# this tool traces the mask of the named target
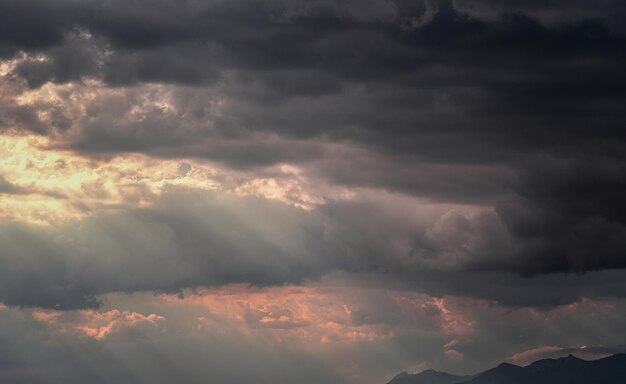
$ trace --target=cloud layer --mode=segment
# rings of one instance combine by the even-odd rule
[[[79,84],[70,88],[46,90],[57,95],[50,100],[39,94],[3,103],[5,127],[52,135],[61,146],[92,155],[140,152],[162,157],[203,157],[238,169],[286,163],[302,166],[307,173],[329,183],[351,187],[379,188],[441,201],[492,205],[515,243],[514,259],[480,261],[480,268],[505,270],[527,275],[561,272],[572,273],[625,267],[621,251],[626,241],[622,204],[624,195],[623,76],[625,37],[617,21],[624,13],[621,4],[609,1],[593,7],[583,0],[566,9],[561,3],[498,5],[483,1],[472,7],[462,1],[281,2],[157,2],[147,7],[142,3],[39,1],[3,3],[3,56],[12,62],[5,87],[41,87],[49,81],[58,84]]]
[[[570,352],[596,355],[622,348],[613,338],[626,294],[626,137],[625,130],[626,7],[619,1],[316,0],[149,1],[0,0],[0,304],[0,338],[10,340],[18,332],[34,334],[12,359],[9,344],[0,342],[0,377],[16,382],[57,381],[156,381],[179,376],[194,382],[208,373],[198,356],[212,356],[224,382],[275,380],[274,372],[284,373],[280,381],[343,382],[384,376],[410,366],[478,368],[506,358],[518,362]],[[215,320],[210,336],[196,343],[187,331],[171,335],[174,313],[142,308],[135,294],[159,293],[160,310],[179,300],[181,316],[198,316],[182,323],[196,330]],[[359,355],[354,367],[346,359],[356,348],[299,350],[306,337],[321,343],[362,343],[380,349]],[[94,368],[72,374],[58,358],[51,371],[38,364],[57,350]],[[178,358],[171,354],[178,335],[188,342],[190,354]],[[195,312],[203,299],[223,311],[210,318]],[[226,359],[243,352],[249,377]],[[268,340],[274,349],[260,360],[259,344]],[[214,342],[228,352],[223,360],[205,343]],[[285,368],[280,361],[302,368],[302,377]],[[163,368],[146,376],[141,364]],[[137,339],[145,350],[126,344]],[[34,361],[41,371],[24,369]]]

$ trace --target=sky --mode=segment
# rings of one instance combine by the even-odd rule
[[[399,372],[435,369],[458,374],[476,373],[505,361],[523,365],[538,359],[574,354],[587,360],[626,350],[626,75],[626,3],[620,0],[29,0],[0,0],[0,381],[15,383],[268,383],[384,384]]]

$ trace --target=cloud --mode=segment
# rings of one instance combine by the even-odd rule
[[[84,310],[77,312],[49,311],[33,311],[32,315],[35,320],[47,323],[57,327],[62,332],[71,332],[98,340],[103,340],[116,337],[121,338],[141,338],[145,337],[152,338],[165,331],[164,324],[166,320],[164,317],[154,314],[144,315],[139,313],[133,312],[114,310],[103,312],[99,312]]]
[[[21,194],[26,192],[21,188],[6,180],[4,176],[0,175],[0,194]]]
[[[626,217],[621,215],[624,200],[621,196],[625,186],[626,176],[623,156],[608,154],[584,154],[577,158],[545,158],[532,162],[521,174],[522,182],[519,188],[520,197],[514,201],[502,203],[497,209],[512,235],[520,242],[520,251],[510,268],[529,275],[543,273],[568,272],[575,273],[603,269],[620,269],[625,267],[621,250],[626,243]]]
[[[290,264],[279,272],[226,268],[229,278],[185,279],[155,283],[141,282],[87,289],[89,295],[113,289],[173,289],[179,285],[241,281],[276,283],[318,276],[335,269],[359,273],[366,271],[412,279],[429,273],[440,277],[453,272],[456,280],[439,283],[426,276],[420,284],[430,292],[468,289],[469,293],[512,303],[537,303],[539,295],[522,296],[522,287],[537,292],[552,280],[567,286],[546,301],[559,303],[579,299],[584,292],[600,293],[597,276],[619,276],[625,266],[620,251],[626,243],[625,218],[620,213],[624,194],[622,49],[626,40],[615,20],[623,16],[621,5],[606,1],[587,17],[588,4],[581,1],[560,16],[562,2],[497,5],[487,0],[470,9],[464,1],[384,2],[241,2],[157,2],[146,8],[142,2],[129,4],[31,0],[32,12],[24,19],[25,4],[3,4],[4,29],[24,31],[20,22],[40,21],[41,33],[8,33],[3,40],[3,97],[0,118],[4,131],[46,134],[53,148],[75,151],[90,159],[140,153],[154,158],[183,160],[204,158],[234,172],[268,174],[283,166],[297,168],[303,197],[313,195],[306,188],[346,190],[358,197],[349,202],[321,193],[305,204],[322,223],[306,246],[322,247],[298,253],[308,262]],[[132,216],[109,218],[142,229],[147,239],[160,238],[152,232],[152,213],[166,227],[183,226],[190,245],[162,245],[178,255],[201,251],[196,244],[209,248],[195,228],[194,211],[169,209],[162,217],[157,213],[132,210]],[[240,249],[228,246],[224,253],[249,254],[258,246],[267,263],[277,251],[263,241]],[[511,276],[541,276],[533,280],[513,277],[516,287],[501,293],[487,287],[500,286]],[[94,225],[91,236],[134,247]],[[359,200],[360,189],[389,194],[375,202]],[[551,275],[616,270],[578,279]],[[425,200],[440,208],[422,223]],[[17,225],[24,238],[41,236]],[[491,276],[490,284],[471,281],[475,276]]]
[[[483,257],[488,261],[506,251],[508,240],[503,225],[492,210],[416,202],[410,198],[376,194],[321,206],[309,211],[276,201],[212,191],[167,186],[144,207],[133,208],[125,204],[97,210],[53,225],[6,222],[2,224],[4,237],[0,253],[3,264],[0,297],[5,304],[63,309],[94,307],[100,304],[99,297],[105,293],[145,291],[176,292],[188,287],[215,286],[232,283],[249,283],[261,286],[297,283],[334,275],[360,284],[405,288],[438,296],[453,295],[487,299],[504,305],[521,306],[553,306],[575,302],[584,297],[626,296],[622,271],[589,273],[585,276],[554,274],[527,279],[507,271],[478,269],[472,266]],[[259,319],[266,318],[265,325],[298,325],[302,320],[287,313],[262,307],[250,309],[250,319],[260,324]],[[353,311],[357,323],[377,316]]]
[[[619,332],[625,306],[624,299],[586,300],[577,304],[539,310],[527,308],[514,310],[485,301],[451,296],[440,298],[409,291],[320,283],[259,288],[241,284],[185,291],[179,295],[145,293],[105,295],[103,308],[65,311],[1,307],[0,312],[0,336],[7,342],[0,345],[0,377],[6,380],[40,382],[63,378],[70,383],[88,379],[97,382],[118,378],[127,382],[141,382],[149,379],[157,383],[168,382],[177,374],[184,383],[201,382],[210,374],[229,383],[255,376],[258,382],[269,383],[281,377],[299,378],[303,382],[383,382],[403,370],[427,364],[435,369],[463,373],[477,372],[493,366],[509,355],[516,362],[571,353],[588,358],[620,351],[620,346],[613,343],[615,333]],[[300,319],[298,326],[285,326],[287,322],[262,325],[257,321],[266,317]],[[259,311],[250,317],[250,309]]]
[[[92,312],[69,312],[53,313],[49,316],[58,316],[52,320],[45,321],[46,315],[33,313],[15,308],[2,308],[0,312],[0,338],[5,341],[0,347],[0,380],[18,383],[43,383],[54,381],[69,383],[81,383],[87,381],[95,383],[106,383],[112,380],[130,383],[140,383],[148,381],[155,383],[167,383],[177,380],[184,383],[201,383],[208,377],[224,382],[253,381],[263,383],[271,383],[282,378],[308,383],[324,382],[333,383],[345,383],[344,379],[330,368],[325,362],[304,352],[284,349],[257,335],[250,337],[239,333],[199,332],[183,323],[177,323],[165,333],[161,327],[166,320],[156,315],[142,315],[138,313],[113,310],[100,313]],[[98,330],[103,337],[90,337],[90,329],[77,329],[82,326],[96,326],[103,324]]]
[[[518,363],[569,353],[592,356],[618,351],[626,290],[626,182],[625,87],[626,9],[621,1],[365,0],[122,1],[26,0],[0,2],[0,344],[0,382],[204,382],[209,377],[216,382],[382,382],[400,371],[419,365],[470,374],[498,363],[506,356]]]
[[[3,238],[0,254],[3,264],[0,298],[5,304],[40,306],[51,308],[74,308],[96,305],[98,300],[94,296],[105,292],[146,290],[169,291],[201,285],[216,285],[234,282],[245,282],[262,285],[294,282],[321,275],[334,265],[337,253],[323,238],[323,227],[313,214],[287,205],[254,198],[240,198],[171,190],[154,208],[146,209],[114,210],[81,220],[75,220],[53,227],[36,227],[15,223],[3,223]],[[272,226],[265,225],[265,220],[271,220]]]

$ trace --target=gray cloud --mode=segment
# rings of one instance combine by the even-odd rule
[[[472,217],[452,214],[435,229],[400,222],[397,227],[365,226],[359,218],[368,211],[330,203],[319,210],[336,221],[337,238],[354,253],[355,269],[394,271],[406,266],[402,260],[424,259],[409,269],[442,268],[446,260],[461,260],[454,267],[469,273],[530,276],[623,269],[626,240],[624,209],[624,95],[623,68],[626,37],[615,21],[623,19],[623,6],[611,0],[596,6],[580,0],[566,10],[563,2],[514,2],[504,5],[484,0],[472,8],[464,1],[384,2],[285,2],[281,1],[197,2],[118,3],[32,1],[2,4],[4,36],[1,42],[4,57],[17,57],[19,51],[47,56],[47,60],[20,60],[10,78],[36,88],[48,81],[89,85],[88,78],[100,79],[106,88],[120,91],[87,104],[85,117],[68,116],[59,105],[3,105],[2,122],[33,132],[45,133],[59,139],[59,145],[89,156],[137,152],[164,157],[204,157],[234,168],[258,169],[279,163],[297,164],[314,179],[341,186],[381,189],[445,203],[474,204],[493,211]],[[159,91],[149,92],[146,83],[171,90],[170,109],[159,104]],[[409,245],[389,257],[391,239],[399,239]],[[36,112],[44,108],[53,117],[43,122]],[[32,33],[22,25],[36,20],[38,29]],[[576,293],[563,293],[566,301],[580,296]],[[144,108],[139,116],[131,115],[137,106]],[[530,286],[541,280],[519,280]],[[138,284],[138,288],[152,289],[156,286]],[[310,273],[296,271],[294,276],[303,277]],[[594,278],[575,280],[585,285]],[[146,96],[157,101],[145,105]],[[326,269],[316,265],[317,275]]]
[[[0,300],[8,305],[68,309],[100,306],[100,295],[112,292],[156,291],[177,292],[187,287],[216,286],[232,283],[247,283],[260,286],[291,284],[332,276],[358,284],[414,290],[436,296],[450,295],[484,299],[514,307],[534,306],[541,307],[569,304],[587,297],[626,297],[623,270],[594,272],[584,276],[552,274],[528,278],[520,277],[512,266],[525,258],[507,232],[506,227],[494,211],[476,207],[473,212],[462,206],[434,204],[386,194],[359,197],[343,202],[329,203],[311,212],[270,200],[230,196],[214,192],[186,191],[170,187],[151,206],[142,208],[110,207],[87,213],[88,217],[49,227],[6,222],[2,224]],[[505,263],[503,268],[484,267]]]
[[[97,295],[108,292],[121,291],[131,292],[140,290],[175,291],[185,287],[243,282],[261,285],[295,283],[320,275],[338,264],[336,251],[324,240],[323,227],[313,214],[282,204],[250,198],[232,198],[208,194],[178,194],[171,191],[171,196],[164,199],[154,209],[102,212],[93,217],[52,228],[38,228],[16,223],[3,223],[1,257],[3,265],[0,287],[0,300],[9,305],[41,306],[51,308],[78,308],[98,305]]]
[[[0,175],[0,194],[21,194],[26,192],[23,188],[17,186],[6,180],[4,176]]]
[[[622,281],[625,270],[619,269],[582,273],[557,274],[538,271],[553,258],[536,259],[536,253],[529,252],[527,248],[530,241],[510,233],[506,222],[493,210],[480,208],[468,211],[466,206],[430,204],[402,198],[382,195],[378,197],[360,197],[348,202],[327,205],[321,208],[327,219],[326,238],[340,245],[345,251],[349,263],[342,269],[367,276],[363,279],[374,284],[424,292],[437,296],[454,295],[488,299],[503,305],[544,307],[573,303],[585,297],[610,297],[623,296],[626,291]],[[575,264],[566,264],[560,268],[573,268]],[[560,246],[558,239],[550,239]]]
[[[16,383],[47,383],[51,382],[78,383],[108,383],[112,381],[131,383],[169,383],[176,381],[183,383],[203,383],[209,378],[227,383],[251,381],[270,384],[284,378],[306,383],[344,383],[344,379],[323,362],[312,358],[305,353],[290,351],[238,334],[201,333],[172,328],[168,334],[159,334],[144,338],[140,329],[129,329],[128,333],[115,340],[101,342],[72,333],[60,332],[48,324],[34,320],[31,312],[14,309],[0,309],[0,338],[3,342],[0,346],[0,380]],[[172,324],[174,328],[179,327],[183,324]]]
[[[374,342],[337,342],[326,344],[305,338],[300,342],[317,346],[310,350],[298,342],[298,332],[316,332],[315,328],[324,324],[301,324],[300,328],[278,327],[267,329],[220,308],[220,303],[228,303],[233,292],[219,290],[202,293],[213,300],[202,303],[203,296],[178,299],[149,294],[132,295],[112,294],[102,311],[45,311],[2,307],[0,314],[0,378],[13,382],[34,383],[56,381],[73,382],[108,382],[113,381],[166,383],[175,379],[184,383],[203,382],[209,377],[235,383],[251,379],[265,384],[286,377],[306,383],[324,382],[335,383],[355,382],[380,383],[400,370],[427,367],[461,373],[477,372],[497,364],[509,356],[515,362],[570,353],[588,357],[624,351],[614,337],[619,333],[625,306],[624,300],[587,300],[579,304],[542,310],[530,309],[512,310],[480,300],[469,300],[450,297],[440,300],[409,292],[327,286],[319,289],[326,294],[323,298],[294,296],[305,300],[308,311],[318,313],[338,327],[372,326],[393,329],[396,336]],[[267,299],[275,312],[288,313],[288,308],[280,306],[281,290],[273,290]],[[85,327],[98,330],[99,326],[111,330],[105,337],[97,340],[86,336]],[[237,299],[244,301],[261,290],[238,291]],[[451,360],[444,352],[452,348],[462,357]]]

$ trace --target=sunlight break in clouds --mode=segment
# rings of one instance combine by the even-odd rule
[[[5,218],[22,221],[38,223],[50,223],[68,220],[86,215],[93,209],[112,207],[130,204],[137,206],[149,205],[153,200],[153,196],[159,195],[164,187],[170,185],[198,189],[217,190],[219,185],[210,179],[213,173],[209,167],[192,166],[189,162],[171,161],[158,161],[138,155],[123,156],[107,161],[90,160],[67,152],[47,148],[49,144],[48,140],[35,136],[25,136],[3,135],[0,141],[0,173],[5,181],[15,188],[15,193],[6,193],[3,197],[0,210]]]
[[[40,136],[5,134],[0,136],[0,188],[6,184],[6,190],[0,189],[4,197],[0,202],[0,214],[6,219],[42,224],[65,221],[82,217],[100,209],[113,209],[128,205],[143,207],[150,206],[166,187],[178,187],[196,190],[223,191],[234,195],[245,196],[249,195],[278,200],[304,208],[310,208],[322,202],[322,197],[316,197],[303,190],[302,182],[298,180],[298,171],[292,167],[282,166],[277,171],[286,177],[282,179],[271,177],[254,177],[243,173],[229,172],[212,164],[188,159],[182,160],[158,160],[138,154],[118,155],[110,159],[89,159],[65,150],[52,148],[49,140]]]

